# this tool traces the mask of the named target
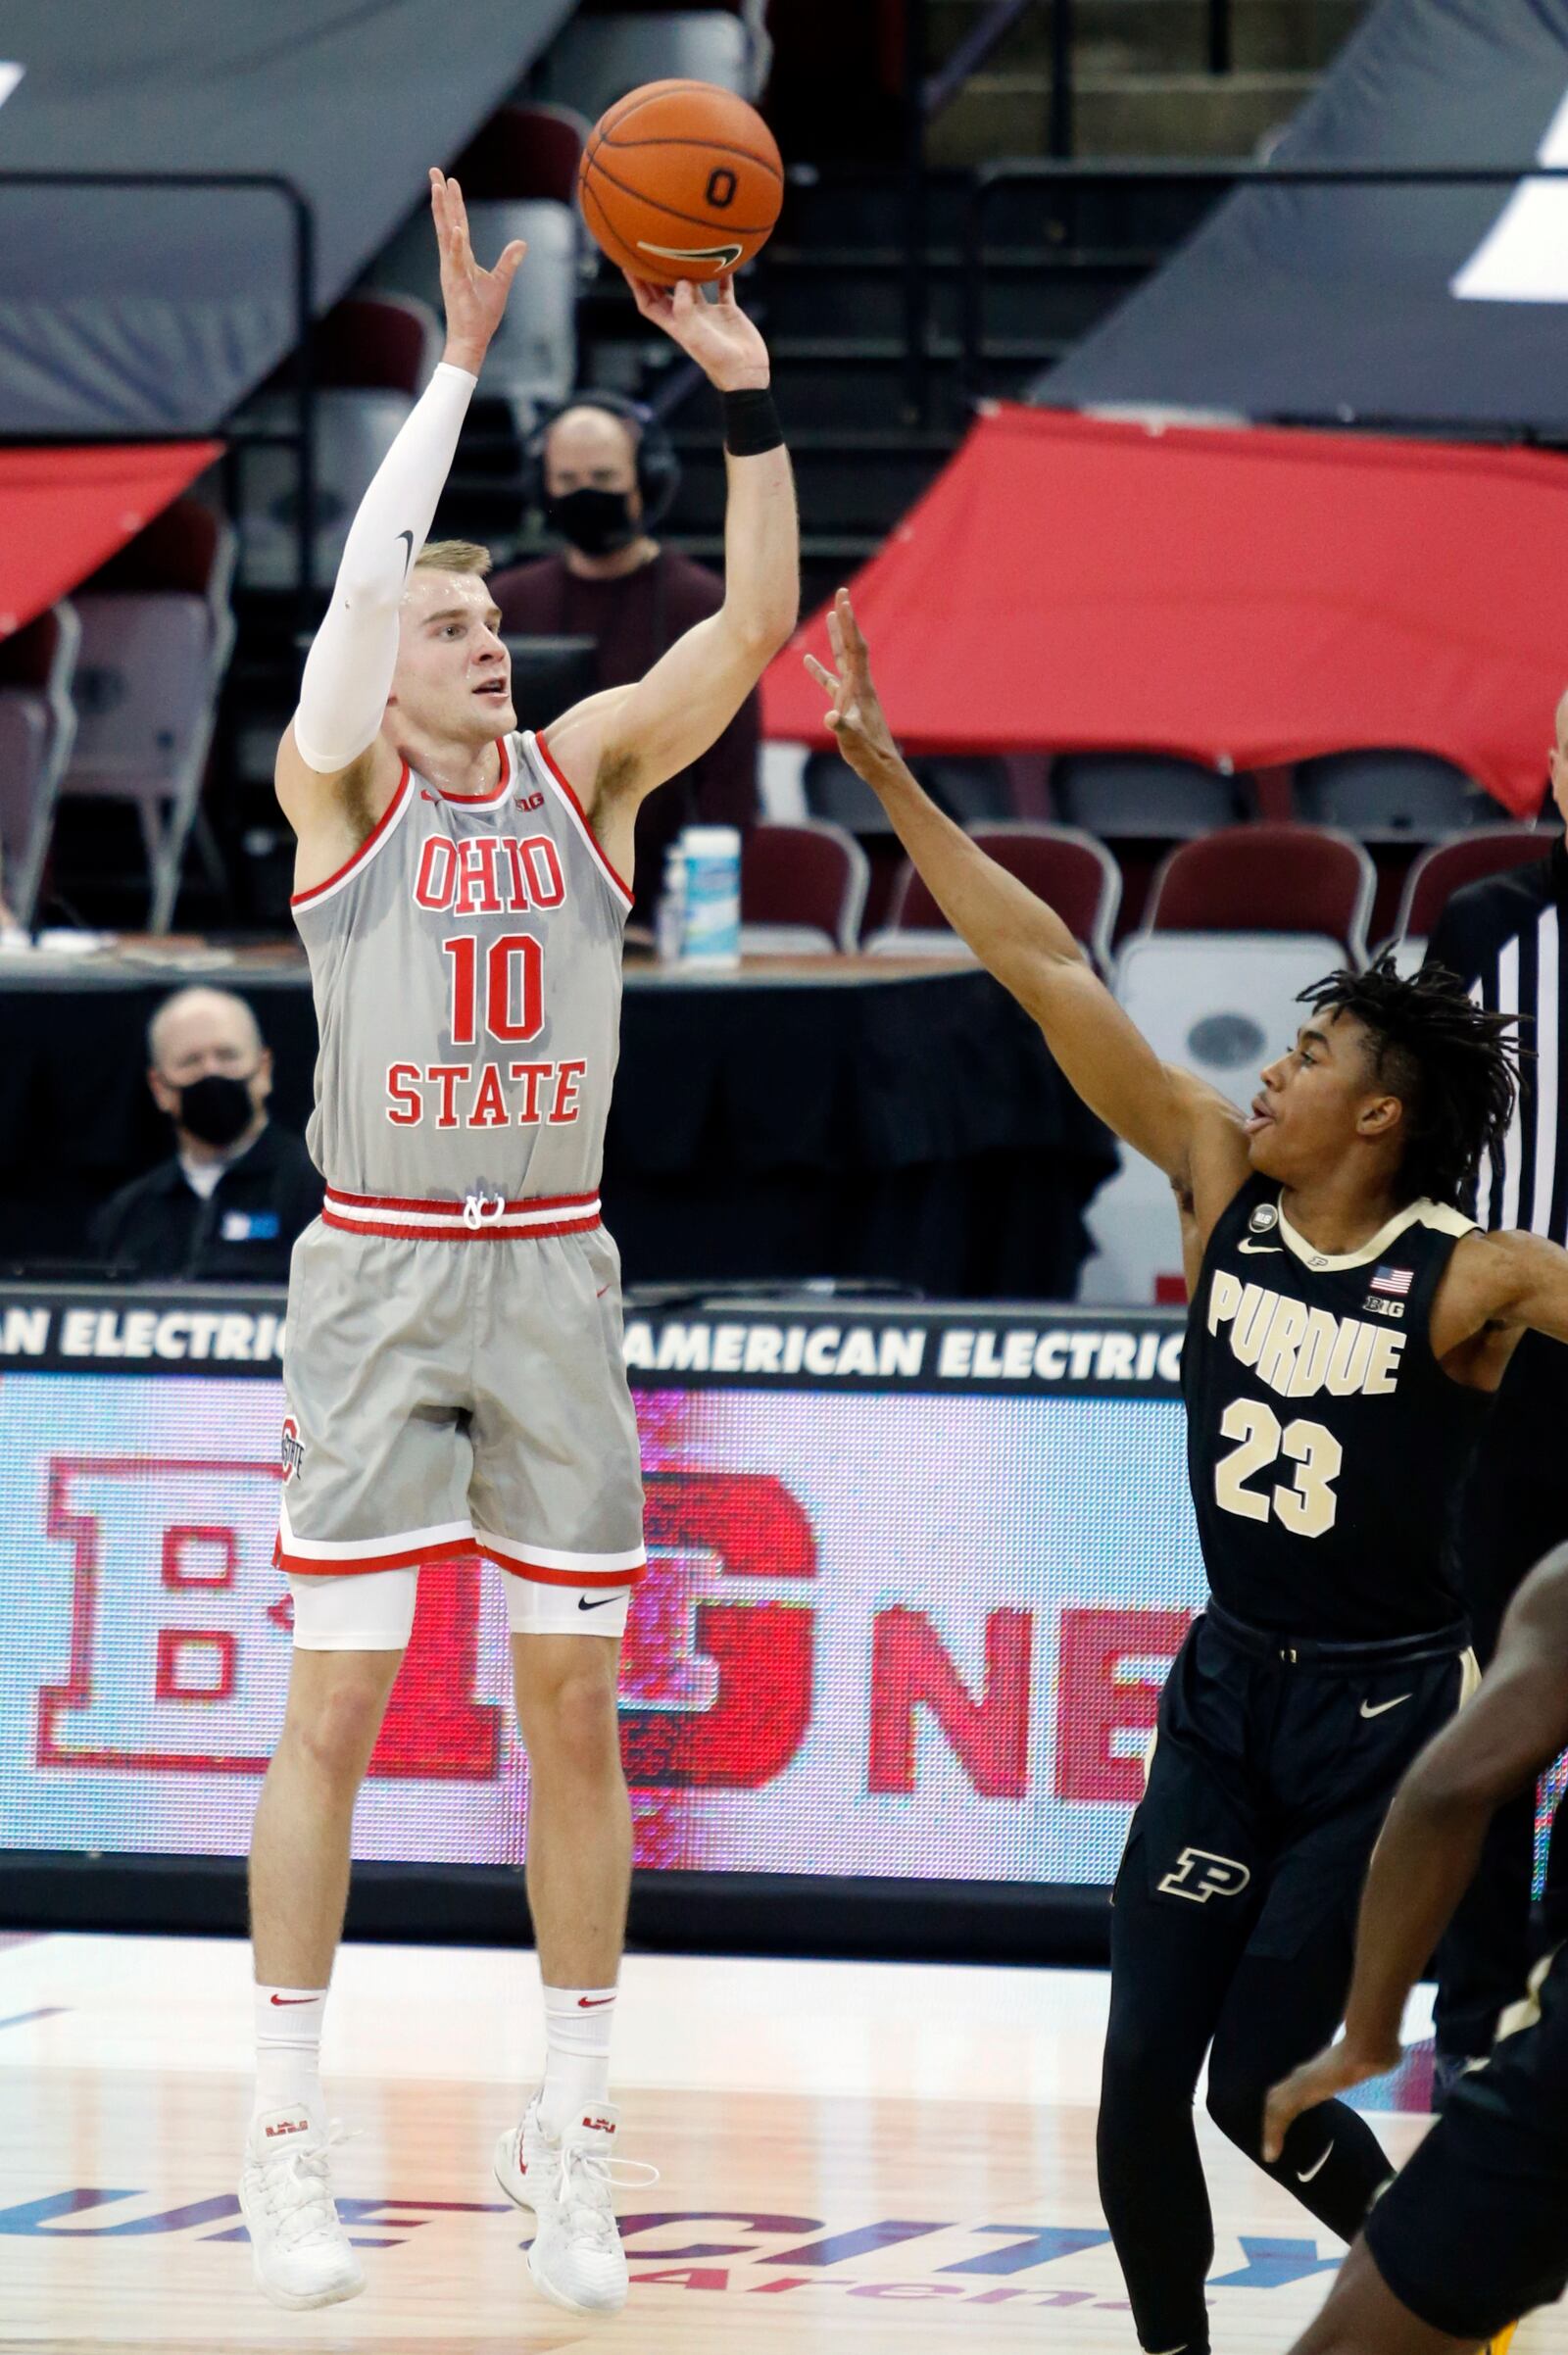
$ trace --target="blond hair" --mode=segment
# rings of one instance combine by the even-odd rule
[[[425,542],[415,560],[413,568],[437,569],[450,572],[487,575],[492,567],[492,555],[487,547],[471,541],[454,539]]]

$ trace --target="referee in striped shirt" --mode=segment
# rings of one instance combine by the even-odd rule
[[[1489,1229],[1523,1227],[1560,1244],[1568,1243],[1568,851],[1559,833],[1544,858],[1455,892],[1435,926],[1426,957],[1459,973],[1489,1008],[1518,1009],[1524,1049],[1518,1101],[1501,1160],[1474,1208]],[[1461,1511],[1460,1567],[1478,1654],[1485,1667],[1494,1653],[1503,1613],[1522,1580],[1546,1550],[1568,1539],[1568,1347],[1529,1333],[1514,1353],[1477,1454]],[[1568,1934],[1568,1838],[1554,1843],[1543,1926],[1531,1921],[1535,1804],[1529,1792],[1496,1814],[1474,1881],[1440,1953],[1436,2034],[1435,2104],[1467,2061],[1490,2051],[1497,2015],[1523,1994],[1530,1968],[1543,1949]],[[1558,811],[1568,818],[1568,701],[1559,705],[1549,769]]]

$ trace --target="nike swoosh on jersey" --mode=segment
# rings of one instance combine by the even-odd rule
[[[1254,1243],[1242,1239],[1238,1248],[1245,1253],[1255,1254],[1280,1251],[1283,1248],[1280,1244],[1271,1245]]]
[[[1360,1715],[1365,1719],[1376,1718],[1408,1700],[1413,1694],[1407,1693],[1374,1706],[1363,1700],[1360,1709]]]
[[[1301,2183],[1308,2183],[1321,2172],[1332,2152],[1334,2146],[1332,2140],[1318,2160],[1310,2169],[1297,2172],[1297,2181]]]

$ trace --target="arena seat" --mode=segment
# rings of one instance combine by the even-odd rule
[[[1301,824],[1262,822],[1224,829],[1178,847],[1167,856],[1154,876],[1145,916],[1146,931],[1252,934],[1314,933],[1334,938],[1358,962],[1365,960],[1367,928],[1375,888],[1375,871],[1365,851],[1348,836]]]
[[[565,398],[576,379],[576,302],[583,271],[586,232],[575,207],[553,198],[467,199],[470,237],[476,254],[490,262],[515,237],[527,241],[528,253],[485,359],[484,394],[509,403],[519,438],[530,433],[541,410]],[[439,257],[426,210],[420,208],[371,268],[370,282],[385,294],[411,297],[440,317]]]
[[[33,923],[52,830],[56,801],[74,739],[76,720],[72,692],[81,635],[79,619],[69,601],[64,601],[0,643],[0,895],[22,928]]]
[[[940,757],[918,759],[911,764],[915,774],[946,813],[967,828],[989,822],[1008,822],[1019,814],[1006,760],[996,757]]]
[[[746,25],[722,12],[686,10],[649,15],[575,16],[564,28],[543,59],[535,76],[537,96],[579,110],[592,123],[612,104],[637,86],[660,78],[707,79],[749,98],[758,92],[757,62]]]
[[[1069,754],[1057,758],[1052,769],[1052,791],[1060,819],[1105,839],[1134,838],[1168,840],[1191,838],[1237,823],[1250,814],[1254,789],[1250,778],[1222,774],[1196,763],[1164,756],[1125,754]]]
[[[1558,837],[1555,829],[1539,829],[1522,826],[1496,826],[1477,830],[1432,847],[1414,862],[1406,879],[1396,924],[1395,943],[1403,967],[1408,944],[1419,944],[1421,951],[1445,906],[1455,891],[1469,884],[1547,856]]]
[[[1196,1072],[1242,1107],[1250,1104],[1257,1089],[1259,1070],[1293,1040],[1304,1014],[1297,995],[1343,962],[1344,942],[1330,933],[1145,932],[1125,943],[1116,963],[1115,995],[1161,1060]],[[1136,1153],[1126,1153],[1119,1173],[1098,1194],[1085,1216],[1098,1255],[1086,1266],[1080,1298],[1095,1304],[1152,1301],[1158,1279],[1180,1270],[1181,1258],[1175,1208],[1167,1177]]]
[[[168,931],[177,898],[184,849],[195,822],[220,686],[233,643],[234,625],[229,600],[235,565],[235,536],[225,520],[192,498],[168,510],[73,599],[82,633],[75,674],[76,736],[60,795],[128,802],[136,810],[146,852],[150,886],[149,930]]]
[[[1295,810],[1300,821],[1338,828],[1368,841],[1434,841],[1488,819],[1497,805],[1452,763],[1422,752],[1389,749],[1337,754],[1301,762],[1295,773]]]
[[[499,108],[451,167],[469,207],[476,203],[549,201],[575,207],[577,169],[591,124],[581,114],[566,106],[512,102]]]
[[[315,346],[317,376],[317,529],[313,546],[316,586],[330,583],[361,498],[439,359],[442,333],[434,310],[410,296],[379,292],[348,296],[318,325]],[[292,587],[296,576],[298,468],[290,448],[246,447],[241,477],[241,584],[254,590]],[[288,431],[296,420],[285,368],[242,412],[242,424]]]
[[[1120,870],[1102,845],[1079,831],[1035,821],[1017,821],[970,829],[976,844],[1053,908],[1102,969],[1108,969],[1113,927],[1121,890]],[[867,945],[873,954],[902,956],[935,954],[951,957],[967,953],[947,924],[927,884],[907,860],[896,882],[887,924]]]
[[[864,854],[849,832],[827,823],[810,821],[799,824],[760,823],[746,837],[742,865],[741,904],[743,951],[748,954],[807,954],[856,950],[868,884],[868,865]]]

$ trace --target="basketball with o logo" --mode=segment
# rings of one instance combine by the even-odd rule
[[[762,118],[743,98],[714,84],[671,78],[637,87],[606,112],[589,136],[578,168],[579,198],[587,226],[613,265],[653,283],[712,279],[747,263],[760,251],[776,223],[783,196],[783,169],[778,147]]]

